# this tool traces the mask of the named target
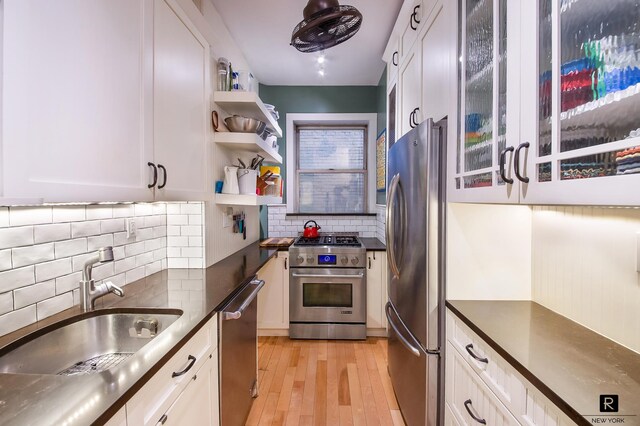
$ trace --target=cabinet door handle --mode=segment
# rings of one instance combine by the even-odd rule
[[[287,259],[285,256],[284,261],[284,269],[286,270],[288,269],[287,264],[288,257]]]
[[[161,169],[163,172],[163,180],[162,184],[158,186],[158,189],[162,189],[166,186],[167,182],[167,171],[165,167],[163,165],[159,164],[157,165],[158,169]]]
[[[148,184],[148,189],[152,188],[157,185],[158,179],[158,172],[157,168],[155,164],[151,162],[148,162],[148,166],[153,168],[153,177],[154,175],[153,182],[150,184]]]
[[[179,372],[173,372],[172,374],[172,378],[178,377],[183,375],[185,374],[192,368],[196,361],[196,357],[189,355],[188,358],[189,362],[185,369]]]
[[[416,5],[418,6],[415,6],[412,14],[410,20],[410,26],[412,30],[416,31],[418,27],[417,26],[421,21],[417,19],[417,14],[420,7],[420,5]],[[417,25],[415,26],[414,27],[414,22]]]
[[[528,177],[524,177],[521,175],[520,166],[520,151],[524,148],[528,149],[530,147],[530,143],[529,142],[525,142],[525,143],[520,144],[516,150],[515,149],[514,160],[514,169],[516,177],[522,182],[525,183],[529,183],[530,179]]]
[[[411,128],[416,127],[420,124],[417,121],[417,113],[419,112],[420,108],[415,108],[412,113],[413,126]]]
[[[368,269],[371,269],[372,267],[372,261],[371,257],[368,257]]]
[[[168,419],[168,416],[165,414],[163,414],[161,418],[159,420],[157,424],[164,425]]]
[[[513,184],[514,180],[506,176],[506,155],[508,152],[512,152],[515,150],[512,146],[503,150],[500,154],[500,175],[504,182],[508,184]]]
[[[412,129],[415,128],[414,121],[413,117],[415,113],[415,110],[410,113],[409,122],[410,126]]]
[[[412,16],[412,20],[418,25],[422,22],[418,19],[417,20],[418,12],[419,8],[420,10],[420,5],[416,5],[414,8]],[[417,25],[416,28],[413,28],[413,26],[411,27],[415,30],[417,30]]]
[[[480,417],[476,412],[475,414],[475,409],[473,409],[472,403],[473,402],[469,399],[464,402],[464,405],[467,411],[472,418],[477,422],[481,424],[486,425],[486,420],[481,418]]]
[[[399,55],[398,51],[395,51],[392,56],[392,64],[397,67],[399,64],[398,59]]]
[[[487,363],[489,362],[487,358],[484,358],[477,355],[473,350],[473,344],[468,344],[465,348],[469,355],[475,359],[480,362]]]

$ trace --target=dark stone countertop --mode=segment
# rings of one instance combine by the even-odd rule
[[[206,269],[172,269],[163,271],[125,286],[125,298],[108,295],[98,300],[96,309],[157,308],[175,308],[185,312],[162,335],[162,341],[153,340],[141,349],[126,362],[104,373],[75,377],[0,373],[0,425],[45,425],[62,424],[73,418],[73,424],[103,424],[113,415],[203,326],[239,291],[277,251],[269,249],[261,249],[257,242]],[[75,307],[0,338],[0,348],[34,331],[58,322],[71,322],[73,318],[82,313],[79,307]],[[139,366],[135,371],[126,367],[135,363]],[[84,404],[89,400],[96,401],[93,405]]]
[[[447,301],[447,307],[504,358],[521,374],[574,421],[581,425],[588,425],[600,417],[599,395],[619,395],[619,413],[601,413],[619,417],[627,425],[640,425],[640,355],[534,302],[522,301]],[[607,423],[614,418],[607,417]]]
[[[381,241],[377,238],[373,238],[367,237],[369,238],[360,238],[367,251],[386,251],[386,245]]]

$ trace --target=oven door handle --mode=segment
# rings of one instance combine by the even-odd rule
[[[254,280],[249,284],[257,286],[256,287],[245,300],[241,305],[237,311],[229,312],[222,312],[222,319],[226,321],[227,320],[233,320],[240,319],[244,311],[253,301],[257,297],[258,293],[262,288],[265,284],[265,280]]]
[[[356,274],[339,274],[327,275],[309,274],[305,274],[291,273],[292,277],[299,278],[318,278],[323,279],[338,278],[342,279],[355,278],[364,278],[364,273]]]

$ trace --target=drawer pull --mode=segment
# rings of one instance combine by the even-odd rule
[[[487,363],[489,362],[487,358],[484,358],[477,355],[473,350],[473,344],[468,344],[465,348],[469,355],[475,359],[480,362]]]
[[[173,372],[172,374],[172,378],[178,377],[183,375],[185,374],[192,368],[196,361],[196,357],[189,355],[188,357],[189,363],[184,370],[183,370],[179,372]]]
[[[486,425],[486,420],[483,419],[479,417],[472,405],[472,401],[470,399],[466,401],[465,400],[464,405],[469,415],[477,422],[481,424]]]
[[[165,414],[164,413],[158,422],[158,424],[163,425],[165,424],[168,419],[168,416]]]

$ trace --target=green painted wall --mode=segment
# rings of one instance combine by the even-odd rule
[[[286,114],[291,113],[378,113],[378,123],[381,122],[380,113],[382,108],[386,109],[386,86],[380,96],[380,85],[376,86],[271,86],[260,84],[259,93],[261,100],[265,103],[274,105],[280,114],[279,124],[283,132],[283,138],[279,139],[279,152],[285,162],[281,167],[281,174],[286,177]],[[263,207],[261,217],[261,233],[263,237],[267,225],[266,208]],[[378,129],[374,129],[377,135],[385,126],[384,121],[381,128],[379,123]],[[386,85],[386,72],[381,81]],[[383,116],[387,114],[382,112]]]

